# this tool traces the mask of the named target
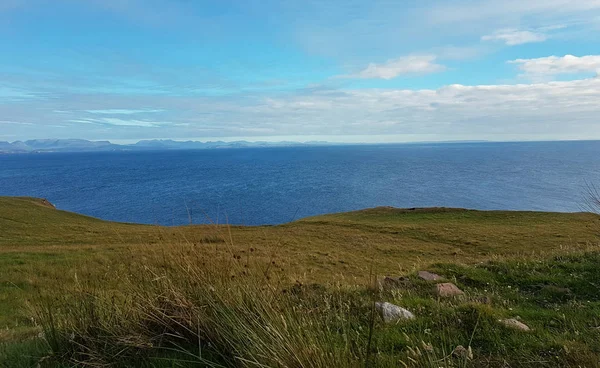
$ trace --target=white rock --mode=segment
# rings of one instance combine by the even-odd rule
[[[507,327],[520,330],[523,331],[531,331],[530,327],[519,321],[516,319],[513,318],[509,319],[505,319],[498,321]]]
[[[376,302],[375,305],[381,316],[386,323],[391,323],[396,322],[400,320],[409,320],[415,318],[414,314],[407,310],[403,308],[387,302]]]

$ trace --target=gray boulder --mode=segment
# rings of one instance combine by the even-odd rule
[[[441,279],[442,278],[441,276],[434,273],[432,273],[428,271],[419,271],[418,273],[418,277],[424,280],[429,281],[436,281]]]
[[[414,314],[407,310],[391,303],[385,302],[376,302],[375,307],[378,311],[385,323],[393,323],[402,320],[410,320],[415,318]]]

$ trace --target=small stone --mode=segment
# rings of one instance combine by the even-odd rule
[[[396,322],[400,320],[409,320],[415,318],[414,314],[407,310],[403,308],[393,304],[386,302],[376,302],[375,305],[385,323],[392,323]]]
[[[437,294],[441,297],[450,297],[464,295],[464,292],[457,287],[457,286],[452,283],[439,283],[441,284],[436,284],[436,290]]]
[[[511,319],[503,319],[498,321],[507,327],[523,331],[528,331],[532,330],[528,326],[514,318],[509,318]]]
[[[429,281],[436,281],[441,279],[442,278],[441,276],[434,273],[432,273],[428,271],[419,271],[418,273],[418,277],[424,280]]]

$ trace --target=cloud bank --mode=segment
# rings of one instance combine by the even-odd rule
[[[581,80],[511,85],[484,85],[468,86],[457,84],[435,89],[320,89],[306,90],[279,96],[263,96],[247,95],[240,99],[227,96],[181,97],[147,96],[140,98],[125,98],[99,103],[98,96],[90,95],[80,99],[73,110],[56,112],[56,102],[47,101],[34,109],[29,104],[3,113],[7,121],[19,121],[30,125],[18,127],[32,138],[53,136],[53,125],[60,123],[69,127],[75,138],[100,137],[104,139],[179,138],[227,137],[284,136],[324,137],[331,136],[358,136],[393,135],[400,141],[463,139],[509,140],[556,139],[582,138],[581,131],[588,138],[600,138],[600,103],[600,77]],[[92,113],[82,118],[80,111],[105,109],[111,110],[116,102],[129,105],[134,111],[137,105],[162,107],[154,119],[99,117]],[[5,125],[3,131],[8,135],[13,125]],[[176,119],[169,115],[169,111],[180,111]]]
[[[558,75],[567,74],[590,73],[600,74],[600,55],[591,55],[579,57],[571,55],[566,55],[562,57],[553,56],[531,59],[519,59],[508,62],[519,66],[517,67],[523,72],[522,76],[533,78],[544,77],[553,77]]]

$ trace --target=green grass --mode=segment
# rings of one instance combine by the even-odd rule
[[[600,366],[600,289],[598,234],[600,217],[590,214],[575,214],[437,209],[406,210],[383,208],[309,218],[279,226],[250,227],[208,226],[165,227],[108,222],[57,210],[36,198],[0,198],[0,366],[104,366],[198,366],[355,367],[361,366],[495,367],[593,367]],[[437,272],[466,291],[464,298],[447,300],[434,297],[432,284],[417,279],[413,272],[426,268]],[[373,314],[374,300],[392,302],[415,312],[417,319],[388,326]],[[398,290],[373,290],[374,279],[383,275],[408,275],[411,281]],[[518,317],[534,329],[530,332],[514,331],[499,324],[497,319]],[[457,345],[471,348],[473,359],[451,356]]]

